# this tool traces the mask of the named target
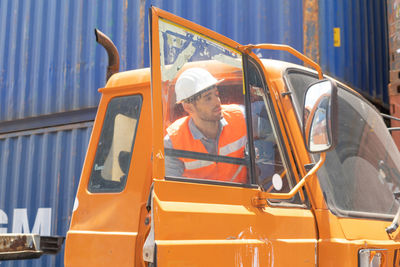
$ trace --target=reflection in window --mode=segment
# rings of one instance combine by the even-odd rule
[[[89,192],[121,192],[125,186],[130,163],[136,129],[140,111],[142,99],[141,96],[133,95],[135,96],[119,97],[115,98],[110,101],[104,121],[103,128],[101,134],[89,183]]]
[[[159,22],[160,28],[160,47],[165,138],[164,143],[166,155],[165,161],[166,176],[214,180],[223,182],[248,183],[248,161],[245,151],[247,143],[247,131],[245,117],[241,55],[236,51],[184,28],[175,26],[162,18]]]

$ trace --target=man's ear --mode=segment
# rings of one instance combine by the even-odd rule
[[[193,104],[189,103],[187,103],[183,102],[182,104],[183,108],[188,114],[192,114],[193,112]]]

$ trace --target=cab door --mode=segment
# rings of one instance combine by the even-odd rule
[[[140,251],[136,245],[141,239],[140,229],[141,225],[139,218],[144,213],[147,191],[142,189],[150,187],[150,166],[151,148],[147,143],[151,128],[151,124],[145,115],[150,113],[150,97],[149,82],[100,89],[102,96],[93,130],[74,205],[74,209],[66,239],[65,256],[65,266],[109,266],[113,264],[124,266],[133,266],[135,262],[135,251]],[[112,77],[110,82],[116,81]]]
[[[260,191],[275,192],[289,192],[299,178],[283,127],[282,119],[276,111],[277,101],[272,98],[269,85],[259,59],[240,50],[239,44],[223,36],[183,19],[152,6],[150,13],[153,136],[153,188],[151,210],[151,230],[144,249],[144,260],[160,266],[316,266],[317,235],[314,216],[309,207],[306,194],[302,191],[291,199],[270,201],[266,207],[258,207],[254,200]],[[199,101],[207,94],[201,94],[191,100],[177,101],[176,93],[177,81],[184,72],[192,68],[203,69],[218,81],[213,88],[217,88],[220,105],[212,106],[209,112],[222,113],[218,122],[219,138],[209,140],[193,118],[193,109],[207,111],[207,106],[202,106]],[[244,132],[244,152],[233,156],[225,151],[231,149],[236,140],[230,140],[232,131]],[[214,166],[215,173],[202,178],[202,171],[187,173],[185,162],[195,162],[202,166]],[[177,142],[184,142],[183,138],[192,138],[196,141],[186,147],[177,149],[176,142],[171,141],[171,128],[178,134],[184,132],[185,136]],[[246,178],[240,181],[224,177],[227,169],[232,167],[245,170]],[[230,119],[228,109],[243,115],[244,129],[231,126],[237,121]],[[211,151],[207,148],[206,141],[214,141],[215,150]],[[200,151],[194,147],[202,145],[206,148]],[[223,142],[230,146],[221,147]],[[179,131],[186,125],[186,130]]]

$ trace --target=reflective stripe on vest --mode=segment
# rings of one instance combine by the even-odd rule
[[[211,165],[216,163],[212,161],[197,160],[193,160],[195,161],[185,162],[184,163],[185,169],[190,170],[198,169],[204,167],[210,166]]]
[[[225,156],[237,151],[238,150],[245,146],[245,145],[247,141],[247,136],[243,136],[243,137],[219,149],[219,155],[223,155]]]
[[[224,156],[226,156],[243,148],[244,148],[245,145],[247,141],[247,136],[244,136],[238,140],[223,147],[218,150],[220,151],[219,155]],[[215,163],[212,161],[198,160],[194,160],[189,162],[184,162],[184,165],[186,169],[191,170],[195,169],[209,166]]]

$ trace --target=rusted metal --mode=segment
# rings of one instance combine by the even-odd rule
[[[400,0],[387,0],[388,16],[388,35],[389,51],[390,73],[390,82],[388,87],[389,95],[390,110],[390,114],[395,117],[400,117]],[[400,149],[400,131],[392,131],[391,133],[394,140],[398,148]],[[400,122],[391,119],[391,127],[400,127]]]
[[[61,249],[63,243],[66,237],[60,236],[40,236],[36,234],[2,234],[0,237],[0,261],[9,260],[14,260],[29,259],[38,258],[44,254],[57,254]]]
[[[319,9],[318,0],[303,0],[303,38],[304,54],[319,64],[320,60],[319,36]]]
[[[119,72],[119,55],[118,51],[116,47],[109,37],[108,37],[103,33],[97,29],[95,29],[95,31],[96,41],[106,49],[108,56],[108,64],[106,77],[106,81],[115,73]]]
[[[4,234],[0,236],[0,260],[8,260],[23,259],[36,258],[40,257],[43,253],[40,249],[40,239],[39,235],[31,234]]]
[[[391,70],[390,73],[389,94],[390,110],[390,114],[394,117],[400,118],[400,70]],[[391,133],[394,140],[399,150],[400,150],[400,131],[392,131]],[[400,122],[392,119],[391,122],[391,128],[396,127],[400,127]]]
[[[390,70],[400,69],[400,0],[387,0],[388,13],[387,11],[388,17],[388,34],[390,62]]]

